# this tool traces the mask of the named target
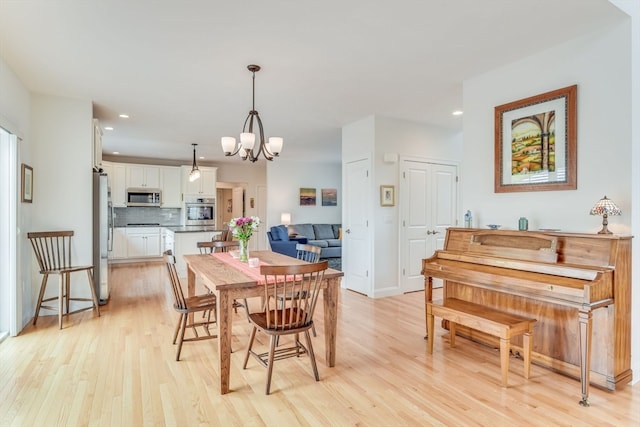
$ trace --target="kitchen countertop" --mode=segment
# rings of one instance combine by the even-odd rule
[[[163,226],[167,229],[176,233],[200,232],[210,232],[215,231],[222,232],[223,230],[218,229],[213,226],[197,226]]]

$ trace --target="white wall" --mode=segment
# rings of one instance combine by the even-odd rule
[[[32,162],[34,182],[32,222],[30,231],[73,230],[72,261],[78,265],[89,265],[93,264],[92,249],[92,105],[90,101],[79,100],[34,94],[31,99],[32,137]],[[90,297],[86,274],[76,274],[71,276],[74,295]],[[34,262],[34,269],[32,275],[32,289],[35,297],[40,286],[41,277]],[[52,277],[51,291],[57,290]],[[42,314],[52,314],[48,310]],[[35,299],[31,303],[35,306]]]
[[[631,182],[631,155],[630,70],[630,34],[628,24],[619,26],[568,42],[542,53],[465,81],[464,86],[464,169],[461,182],[463,211],[469,209],[473,212],[475,225],[480,226],[491,223],[502,224],[504,228],[516,229],[518,218],[522,216],[529,218],[529,229],[556,228],[573,232],[597,232],[601,227],[602,217],[589,216],[589,210],[605,194],[622,209],[624,215],[609,218],[609,228],[615,233],[630,234]],[[577,190],[509,193],[494,194],[494,106],[574,84],[578,84],[577,103]]]
[[[271,226],[281,224],[281,213],[287,212],[291,213],[291,223],[323,223],[336,224],[341,223],[342,195],[341,163],[300,162],[277,159],[267,165],[267,187],[268,197],[266,227],[262,229],[265,233]],[[299,195],[300,188],[316,188],[316,206],[300,206]],[[337,189],[337,206],[322,206],[321,189]]]

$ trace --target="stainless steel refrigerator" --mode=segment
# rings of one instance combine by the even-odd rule
[[[108,266],[108,252],[112,249],[113,227],[113,218],[107,178],[107,174],[103,172],[93,172],[93,249],[94,283],[99,301],[101,305],[105,305],[109,297]]]

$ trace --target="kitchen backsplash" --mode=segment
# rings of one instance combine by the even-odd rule
[[[172,226],[181,225],[182,221],[182,210],[178,208],[137,207],[129,207],[125,208],[114,208],[114,227],[125,227],[130,224],[158,224],[162,226]]]

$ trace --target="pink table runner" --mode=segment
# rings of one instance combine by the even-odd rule
[[[221,261],[235,268],[252,279],[257,281],[259,285],[263,285],[266,283],[264,277],[260,272],[260,266],[267,265],[271,265],[259,259],[259,265],[255,267],[250,267],[248,262],[241,262],[238,258],[234,258],[227,252],[217,252],[210,255]],[[287,280],[289,280],[293,277],[287,275]],[[300,277],[297,277],[296,280],[300,280]],[[269,283],[274,283],[271,279]]]

